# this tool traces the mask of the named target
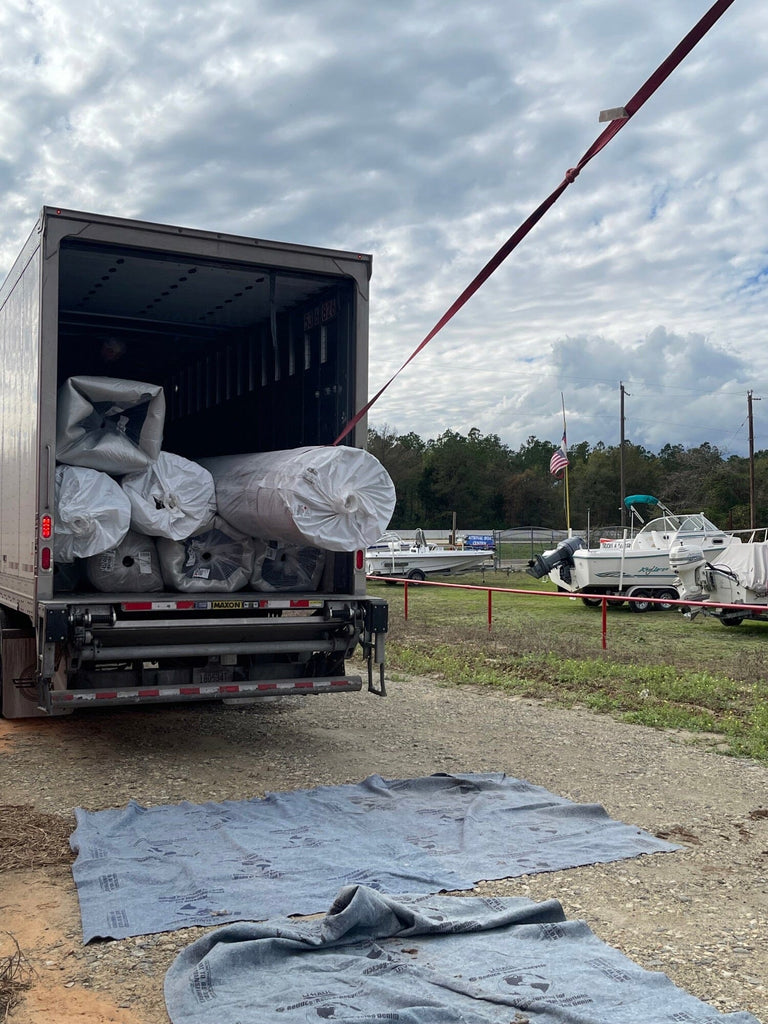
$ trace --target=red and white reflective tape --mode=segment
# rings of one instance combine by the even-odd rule
[[[356,691],[362,688],[362,680],[360,676],[324,677],[304,679],[284,679],[268,681],[254,681],[236,684],[206,684],[186,686],[74,690],[52,691],[51,696],[52,706],[93,706],[108,703],[123,703],[160,702],[239,697],[257,697],[261,695],[282,695],[330,692]]]
[[[210,600],[166,600],[125,602],[120,605],[123,612],[225,610],[300,609],[322,607],[324,602],[319,599],[214,599]]]

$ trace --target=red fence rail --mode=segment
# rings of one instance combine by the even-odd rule
[[[607,608],[609,602],[622,603],[633,603],[638,602],[679,607],[686,610],[695,607],[706,609],[716,608],[746,612],[758,612],[764,616],[768,616],[768,605],[759,605],[733,604],[683,600],[674,601],[646,596],[638,597],[598,594],[576,594],[564,591],[543,591],[492,586],[485,584],[464,584],[448,583],[429,580],[417,581],[390,576],[384,577],[374,575],[366,578],[372,581],[404,584],[404,619],[408,621],[409,611],[409,587],[438,587],[469,591],[487,592],[487,619],[489,633],[492,629],[493,617],[493,594],[513,594],[523,596],[539,596],[558,599],[562,598],[599,600],[601,604],[601,640],[603,649],[607,649]]]

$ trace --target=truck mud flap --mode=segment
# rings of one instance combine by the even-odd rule
[[[326,677],[251,681],[221,684],[214,683],[174,687],[148,687],[101,689],[86,689],[55,691],[50,694],[52,708],[88,708],[112,705],[149,704],[194,701],[305,695],[354,691],[362,690],[362,679],[359,675],[338,677]]]

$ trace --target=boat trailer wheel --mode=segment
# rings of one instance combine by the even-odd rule
[[[636,599],[629,602],[631,611],[638,613],[642,613],[651,610],[654,606],[646,599],[650,596],[647,591],[639,590],[630,596]]]
[[[666,602],[671,602],[679,600],[679,596],[676,590],[670,589],[661,590],[656,596],[663,602],[653,607],[661,611],[668,611],[673,609],[677,606]]]
[[[742,616],[736,615],[728,617],[721,616],[720,621],[725,626],[733,627],[741,625],[744,620]]]

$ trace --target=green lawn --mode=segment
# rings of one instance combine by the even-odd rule
[[[387,643],[388,670],[434,676],[448,685],[474,684],[500,687],[518,695],[551,700],[566,706],[579,705],[643,725],[716,735],[717,747],[725,753],[768,761],[768,623],[746,623],[729,629],[711,618],[686,619],[679,611],[633,613],[627,604],[608,608],[606,650],[602,646],[602,609],[586,607],[581,600],[557,595],[549,581],[535,580],[522,571],[490,571],[443,580],[464,585],[549,592],[545,595],[493,593],[491,627],[489,632],[487,590],[472,591],[412,584],[408,587],[408,621],[404,617],[404,586],[369,581],[369,593],[386,598],[390,607],[390,630]]]

